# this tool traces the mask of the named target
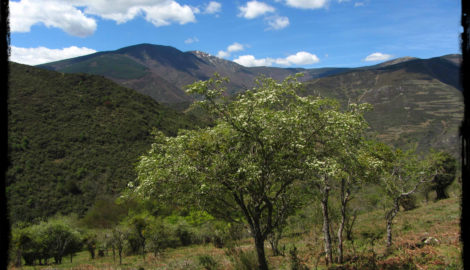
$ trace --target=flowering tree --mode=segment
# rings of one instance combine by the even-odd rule
[[[419,159],[414,149],[403,151],[399,149],[398,150],[394,150],[383,148],[383,156],[386,156],[385,160],[384,173],[382,179],[382,185],[388,198],[392,201],[390,209],[385,214],[387,238],[387,247],[392,246],[392,229],[393,221],[399,210],[401,200],[415,193],[421,184],[432,182],[436,176],[440,172],[439,168],[433,168],[432,166],[435,162],[436,155],[429,155],[424,159]]]
[[[315,136],[311,136],[310,133],[301,133],[303,165],[302,166],[303,180],[315,190],[320,191],[321,196],[320,201],[323,217],[323,228],[326,263],[333,262],[330,229],[330,221],[328,209],[330,192],[333,186],[340,186],[342,220],[338,233],[338,241],[339,261],[342,261],[342,234],[346,217],[346,208],[350,198],[351,186],[361,180],[362,174],[366,173],[366,167],[376,164],[370,161],[371,157],[364,146],[365,138],[365,132],[368,126],[363,117],[364,111],[370,108],[370,104],[349,104],[345,111],[341,111],[338,103],[330,102],[320,106],[322,112],[321,116],[314,119],[307,117],[304,121],[306,126],[318,127],[315,131]]]
[[[339,112],[339,105],[331,100],[314,97],[302,97],[297,94],[301,85],[295,78],[289,77],[280,83],[268,78],[259,78],[256,87],[241,94],[229,102],[223,96],[225,79],[216,77],[208,80],[196,82],[188,87],[188,92],[204,98],[199,104],[213,116],[217,124],[208,128],[190,131],[181,131],[177,137],[167,138],[161,133],[156,133],[155,142],[149,152],[142,157],[138,166],[138,184],[131,183],[136,194],[143,196],[150,196],[174,203],[196,203],[213,215],[232,221],[245,222],[249,225],[255,244],[260,269],[268,269],[264,248],[264,243],[268,235],[284,223],[286,217],[299,203],[296,190],[302,180],[315,178],[324,184],[317,187],[328,188],[328,179],[334,175],[339,167],[340,160],[334,156],[344,144],[349,143],[344,134],[358,127],[352,118],[360,120],[352,109],[349,113]]]

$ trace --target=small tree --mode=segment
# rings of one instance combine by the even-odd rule
[[[363,146],[365,139],[365,131],[368,127],[363,117],[363,112],[371,107],[367,104],[350,104],[346,110],[342,112],[337,103],[329,101],[320,105],[323,114],[319,117],[305,120],[310,126],[315,127],[313,136],[308,133],[302,133],[304,145],[302,149],[303,165],[302,169],[304,181],[315,191],[319,191],[323,220],[323,232],[325,255],[327,264],[333,261],[333,254],[332,241],[330,232],[331,224],[329,209],[330,190],[338,185],[340,189],[341,211],[341,219],[338,234],[339,261],[342,261],[342,236],[346,219],[347,204],[351,199],[351,193],[353,186],[362,181],[361,176],[366,173],[369,161]]]
[[[436,191],[436,200],[445,199],[449,197],[446,190],[452,183],[455,179],[457,168],[457,164],[456,160],[450,153],[443,151],[437,152],[431,152],[431,155],[433,155],[433,164],[431,164],[432,168],[438,171],[438,173],[432,182],[431,181],[426,189],[426,197],[428,191]]]
[[[116,225],[112,230],[111,238],[111,242],[113,246],[113,250],[116,249],[118,253],[119,259],[119,265],[123,264],[122,263],[122,253],[124,249],[127,238],[129,234],[129,229],[121,225]]]
[[[145,231],[144,232],[146,239],[148,239],[149,243],[149,248],[153,253],[155,258],[161,251],[167,245],[168,231],[163,222],[161,219],[154,218],[152,219],[151,219],[147,226]]]
[[[85,234],[83,238],[83,242],[87,250],[90,254],[91,259],[93,260],[95,257],[95,252],[97,244],[97,235],[94,233],[90,231]]]
[[[393,220],[399,211],[400,203],[402,199],[415,193],[419,186],[427,182],[433,181],[438,172],[437,170],[432,168],[430,164],[433,164],[433,157],[431,154],[426,160],[420,160],[413,149],[404,152],[399,149],[388,154],[388,163],[383,179],[383,186],[387,195],[391,201],[391,208],[385,213],[387,237],[387,247],[392,246],[392,230]]]
[[[66,255],[70,255],[70,260],[71,264],[73,260],[73,257],[76,253],[81,251],[83,247],[83,241],[81,238],[80,232],[76,231],[77,230],[72,230],[71,233],[71,237],[69,242],[67,246],[64,254]]]

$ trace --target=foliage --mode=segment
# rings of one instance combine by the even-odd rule
[[[243,250],[242,248],[238,248],[234,246],[232,246],[227,249],[225,253],[229,257],[232,262],[233,269],[236,270],[250,270],[259,269],[259,266],[256,254],[257,253],[252,250]]]
[[[385,216],[387,227],[387,247],[390,247],[392,243],[392,228],[393,220],[398,213],[400,204],[403,200],[403,198],[407,198],[415,193],[420,185],[434,180],[440,169],[432,166],[435,162],[436,156],[431,154],[425,159],[420,159],[413,148],[406,151],[388,149],[384,146],[381,153],[379,153],[385,161],[384,171],[384,175],[381,180],[385,193],[390,201],[390,207]]]
[[[80,232],[59,218],[47,222],[43,222],[25,227],[13,227],[12,238],[12,246],[14,250],[14,254],[17,256],[16,261],[16,265],[21,265],[21,259],[22,257],[27,265],[32,265],[36,262],[40,264],[43,262],[47,262],[50,258],[54,258],[56,264],[61,264],[63,256],[72,255],[82,250],[82,236]]]
[[[124,189],[128,182],[137,176],[133,165],[152,142],[151,129],[155,128],[169,135],[175,135],[178,129],[195,127],[198,121],[194,118],[174,111],[158,104],[150,98],[120,86],[102,77],[82,74],[64,74],[10,62],[8,106],[8,141],[10,165],[6,174],[6,190],[10,220],[14,223],[20,221],[32,222],[36,219],[51,216],[56,213],[68,214],[73,212],[82,215],[92,206],[98,195],[115,196]]]
[[[317,97],[300,97],[297,93],[301,86],[295,78],[289,77],[280,83],[268,78],[258,78],[258,86],[241,94],[231,102],[223,101],[224,85],[227,80],[217,76],[207,81],[201,81],[188,86],[188,92],[203,96],[204,100],[198,103],[217,119],[216,126],[192,131],[181,131],[177,137],[169,138],[159,132],[155,132],[155,142],[148,154],[142,157],[138,167],[138,184],[133,191],[139,196],[156,198],[178,204],[195,202],[214,216],[235,222],[243,220],[250,226],[261,268],[265,269],[264,241],[274,232],[280,234],[287,218],[300,205],[301,199],[297,194],[306,185],[301,185],[303,180],[308,180],[314,190],[329,188],[328,178],[345,178],[344,174],[353,173],[358,167],[355,160],[362,159],[361,162],[375,164],[373,160],[357,151],[367,125],[362,115],[368,104],[351,104],[345,112],[341,112],[337,102]]]
[[[198,258],[199,264],[207,270],[214,270],[218,269],[219,266],[216,260],[212,257],[208,255],[199,255]]]
[[[110,228],[119,223],[128,214],[128,210],[125,204],[117,204],[115,199],[111,197],[107,196],[100,196],[95,202],[91,208],[87,211],[85,215],[81,221],[84,225],[90,228]]]
[[[457,162],[455,158],[448,152],[442,151],[434,151],[429,154],[433,156],[433,164],[431,165],[432,169],[438,171],[438,173],[435,177],[432,182],[431,181],[426,189],[426,192],[432,191],[436,191],[436,200],[444,199],[449,197],[446,190],[452,183],[455,179],[457,171]]]
[[[298,256],[298,251],[296,246],[294,245],[290,251],[289,250],[290,265],[290,269],[293,270],[308,270],[308,266],[307,268],[303,262],[302,262]]]

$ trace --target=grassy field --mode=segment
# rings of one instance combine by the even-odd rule
[[[459,222],[460,216],[460,199],[456,196],[436,202],[423,203],[419,208],[409,211],[399,213],[395,219],[394,226],[394,241],[392,250],[385,250],[385,231],[384,212],[380,210],[358,216],[353,232],[353,241],[345,241],[345,258],[348,262],[342,266],[330,265],[330,269],[421,269],[425,270],[438,269],[463,269],[461,258],[461,244],[459,240],[460,230]],[[84,251],[77,254],[70,263],[70,258],[64,258],[63,263],[59,265],[24,266],[23,269],[162,269],[251,269],[240,266],[256,262],[251,239],[246,239],[223,248],[216,248],[212,244],[187,246],[173,249],[167,249],[157,256],[147,253],[145,259],[140,256],[123,256],[122,266],[116,253],[115,260],[110,249],[104,257],[97,257],[92,261],[88,252]],[[297,248],[297,259],[309,269],[327,269],[322,256],[323,244],[321,236],[321,228],[313,228],[307,233],[281,239],[281,246],[285,245],[285,256],[273,256],[267,242],[266,249],[271,269],[290,269],[293,260],[290,251],[295,244]],[[422,240],[431,237],[436,239],[436,243],[424,244]],[[8,269],[13,270],[18,268],[11,267]]]

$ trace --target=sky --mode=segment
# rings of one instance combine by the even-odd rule
[[[463,31],[460,24],[461,8],[459,0],[256,0],[215,1],[163,0],[24,0],[10,1],[10,60],[19,63],[34,65],[75,57],[101,51],[111,51],[124,47],[144,43],[172,46],[184,52],[197,50],[247,66],[299,67],[308,68],[333,67],[354,67],[370,65],[405,56],[428,58],[449,54],[460,53],[459,34]]]

